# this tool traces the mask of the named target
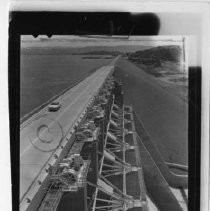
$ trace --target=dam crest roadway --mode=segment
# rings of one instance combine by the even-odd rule
[[[134,87],[144,89],[149,86],[148,90],[157,85],[151,85],[150,78],[141,72],[137,78],[135,68],[125,69],[131,65],[118,56],[109,64],[100,68],[91,75],[61,95],[56,100],[62,106],[55,112],[50,112],[47,105],[20,125],[20,210],[62,210],[65,203],[65,193],[71,199],[79,196],[78,190],[83,190],[84,203],[80,210],[152,210],[151,208],[163,210],[183,210],[177,198],[173,193],[172,188],[183,190],[187,188],[188,184],[187,168],[186,163],[176,163],[165,161],[165,156],[160,151],[153,140],[154,134],[150,134],[153,126],[147,127],[150,120],[144,121],[145,104],[148,97],[144,98],[143,93],[136,101]],[[72,162],[79,159],[81,163],[81,170],[77,174],[75,169],[67,168],[71,174],[68,185],[64,187],[64,180],[59,179],[58,175],[64,175],[60,171],[61,164]],[[159,88],[155,92],[161,92],[170,106],[173,100],[163,89]],[[135,178],[138,185],[132,194],[130,180]],[[158,182],[155,191],[151,179],[155,175]],[[84,146],[91,144],[95,144],[92,150],[85,151]],[[178,168],[186,174],[174,173],[170,168]],[[89,127],[84,130],[90,123],[94,129],[94,136]],[[84,176],[82,184],[75,180]],[[135,82],[141,76],[142,84]],[[94,112],[99,112],[101,116],[97,115],[94,116]],[[159,190],[163,197],[156,195]],[[70,207],[74,206],[76,202],[72,201]],[[133,77],[136,77],[131,88]],[[59,184],[63,188],[54,187]],[[152,95],[148,100],[151,104]],[[170,109],[165,105],[166,112]],[[175,108],[176,112],[179,112],[179,108]],[[95,140],[91,140],[86,137],[91,137]],[[179,121],[177,116],[174,121]],[[95,169],[91,166],[95,163]],[[138,111],[139,106],[142,110]]]

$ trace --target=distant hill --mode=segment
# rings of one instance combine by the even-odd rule
[[[75,53],[72,54],[75,55],[109,55],[116,56],[124,53],[117,51],[88,51],[90,52]]]
[[[80,47],[76,48],[70,47],[58,47],[60,46],[52,47],[47,46],[49,47],[39,46],[41,47],[27,45],[23,45],[21,49],[21,54],[32,55],[40,54],[40,55],[44,54],[49,54],[70,55],[116,55],[131,52],[129,53],[135,52],[141,50],[147,49],[149,47],[147,46],[125,46],[127,45],[119,46],[96,46]]]
[[[180,61],[181,51],[181,47],[179,46],[175,46],[170,45],[166,46],[160,46],[144,50],[134,52],[134,53],[129,54],[129,59],[132,60],[138,60],[138,59],[146,62],[147,59],[149,63],[149,61],[152,62],[159,63],[162,61],[178,62]]]
[[[128,54],[128,59],[135,64],[144,71],[155,76],[156,77],[162,77],[167,74],[170,75],[175,73],[179,73],[183,71],[181,64],[181,60],[182,50],[180,46],[175,46],[170,45],[166,46],[160,46],[147,49]]]

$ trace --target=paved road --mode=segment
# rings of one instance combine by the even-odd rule
[[[136,112],[138,117],[143,123],[153,142],[157,147],[160,151],[163,156],[164,160],[169,162],[176,163],[184,165],[188,165],[188,106],[186,102],[179,98],[160,86],[159,82],[155,80],[153,76],[147,74],[125,59],[121,58],[117,63],[117,67],[116,77],[120,78],[123,83],[123,88],[125,95],[125,104],[131,104]]]
[[[113,62],[106,66],[102,67],[75,87],[68,91],[62,99],[62,105],[60,110],[56,112],[48,112],[45,108],[36,118],[32,117],[33,121],[28,121],[28,124],[24,128],[20,130],[20,199],[22,198],[32,184],[33,184],[34,180],[52,155],[53,152],[72,127],[79,116],[85,108],[89,102],[92,96],[94,96],[103,83],[105,79],[110,73],[113,69],[113,65],[116,59]]]

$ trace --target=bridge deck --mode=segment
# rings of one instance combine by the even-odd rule
[[[101,67],[100,69],[73,88],[66,92],[63,96],[59,98],[61,104],[61,108],[55,112],[49,112],[46,108],[42,109],[39,113],[31,117],[27,122],[22,124],[20,130],[20,200],[22,201],[31,186],[35,185],[34,182],[42,171],[46,173],[43,169],[45,165],[50,162],[52,155],[58,147],[60,145],[64,142],[66,137],[82,113],[84,113],[87,106],[90,102],[93,97],[95,96],[107,77],[113,70],[113,65]]]

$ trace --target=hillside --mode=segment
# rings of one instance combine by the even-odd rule
[[[141,59],[143,62],[143,63],[147,61],[155,62],[159,63],[160,66],[162,60],[163,61],[178,62],[180,61],[181,51],[181,47],[179,46],[172,46],[168,45],[170,46],[161,46],[155,47],[148,49],[134,52],[129,54],[129,59],[132,60],[139,60],[141,64]]]
[[[155,47],[148,49],[143,50],[134,52],[135,53],[129,53],[128,58],[130,61],[134,63],[139,67],[146,72],[155,76],[156,77],[160,77],[166,75],[170,75],[175,73],[179,73],[183,72],[182,61],[182,50],[181,46],[176,45],[178,46],[166,45],[168,46],[161,46]]]
[[[133,63],[141,70],[151,75],[155,76],[156,80],[159,80],[162,87],[166,89],[182,99],[187,102],[188,100],[188,75],[183,65],[182,50],[180,46],[157,46],[159,47],[154,47],[146,50],[138,51],[134,53],[130,53],[128,56],[128,60]]]

